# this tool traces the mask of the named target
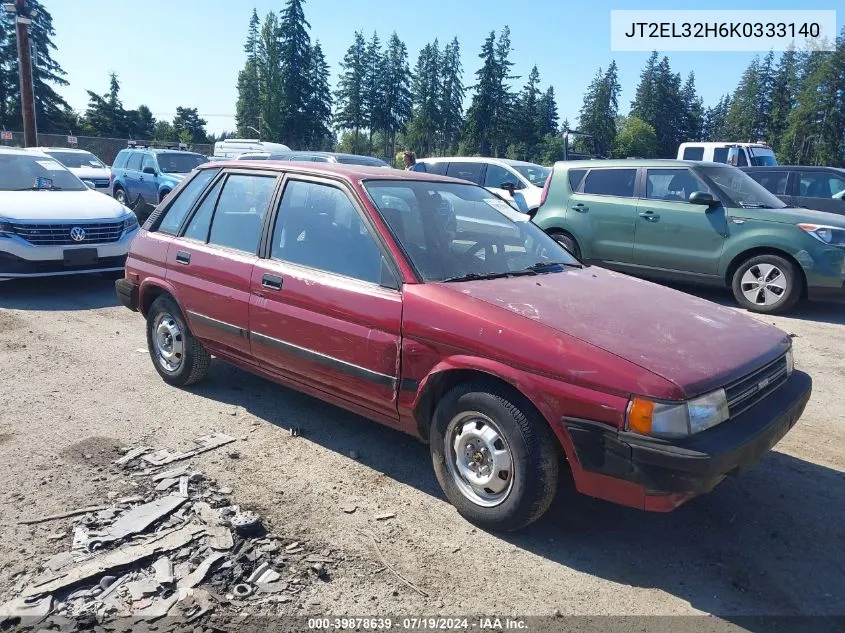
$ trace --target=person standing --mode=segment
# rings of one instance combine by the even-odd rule
[[[405,170],[413,170],[413,168],[416,164],[416,154],[412,151],[405,151],[403,155],[403,159]]]

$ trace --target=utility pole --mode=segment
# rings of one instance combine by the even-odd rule
[[[16,33],[18,60],[18,69],[20,82],[21,104],[24,132],[24,147],[37,146],[37,137],[31,55],[28,28],[35,16],[35,12],[31,12],[25,0],[15,0],[16,2],[4,4],[4,9],[8,12],[15,14],[16,20]]]

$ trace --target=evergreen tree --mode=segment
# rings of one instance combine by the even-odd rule
[[[154,140],[165,142],[173,142],[178,140],[178,138],[171,123],[163,120],[159,120],[155,122],[154,131]]]
[[[768,101],[770,106],[769,126],[765,136],[775,148],[779,156],[783,151],[783,136],[787,126],[788,117],[795,105],[795,100],[799,90],[799,58],[795,48],[792,44],[782,55],[774,72]]]
[[[179,140],[186,143],[208,143],[208,137],[205,129],[206,121],[198,116],[198,108],[193,108],[177,107],[175,116],[172,125],[174,131]]]
[[[7,33],[11,30],[12,24],[5,11],[0,16],[0,128],[5,129],[13,126],[9,111],[11,107],[10,96],[12,93],[12,83],[14,79],[12,72],[12,62],[11,51],[8,45],[9,36]]]
[[[762,61],[759,68],[760,97],[758,118],[755,124],[755,135],[752,140],[771,140],[765,136],[771,127],[772,107],[772,91],[775,73],[774,62],[774,51],[769,51]]]
[[[279,114],[279,136],[283,142],[295,149],[305,149],[307,142],[308,130],[311,126],[307,109],[310,88],[309,79],[311,44],[308,32],[309,24],[305,19],[302,5],[305,0],[288,0],[282,13],[279,28],[280,78],[280,93],[279,98],[282,110]]]
[[[320,42],[316,41],[309,56],[310,62],[308,77],[309,89],[307,110],[309,114],[309,122],[307,144],[308,148],[314,150],[328,150],[334,145],[334,136],[331,130],[332,111],[331,113],[332,97],[329,82],[330,69],[325,59]]]
[[[525,160],[532,160],[536,153],[538,145],[542,138],[540,124],[542,120],[541,101],[541,93],[539,87],[539,70],[535,64],[530,72],[526,83],[517,99],[516,128],[512,147],[516,150],[511,152],[514,158]]]
[[[614,141],[614,156],[621,158],[652,158],[656,156],[658,151],[657,138],[655,128],[636,116],[619,117],[618,123],[619,128]]]
[[[84,116],[83,129],[87,134],[115,138],[125,138],[129,132],[127,116],[119,96],[120,85],[116,73],[110,73],[110,85],[109,92],[101,96],[88,89],[89,103]]]
[[[284,104],[283,95],[282,45],[279,36],[279,23],[275,13],[271,12],[266,16],[261,28],[259,37],[256,47],[256,69],[258,80],[258,109],[261,120],[261,130],[263,139],[271,141],[286,141],[282,137],[283,113]]]
[[[684,115],[684,124],[681,137],[682,142],[689,141],[696,141],[701,140],[704,114],[703,101],[697,94],[695,86],[695,79],[694,74],[691,70],[681,91],[681,100],[683,105]]]
[[[365,120],[368,131],[368,142],[371,146],[374,132],[384,130],[386,114],[384,107],[384,58],[382,54],[381,42],[375,31],[367,45],[364,63],[364,79],[363,84]]]
[[[514,127],[514,119],[513,114],[516,104],[516,97],[511,90],[509,80],[519,79],[519,76],[511,75],[511,69],[514,64],[509,58],[512,49],[509,26],[505,26],[500,34],[497,42],[495,55],[497,76],[496,97],[494,112],[494,117],[491,123],[491,128],[493,144],[492,150],[494,156],[504,155],[509,140],[512,136]]]
[[[559,117],[554,88],[550,85],[541,98],[540,107],[540,121],[538,124],[538,131],[541,137],[549,135],[553,136],[558,134],[558,121]]]
[[[249,23],[247,40],[244,49],[247,56],[244,68],[239,72],[237,84],[238,98],[236,104],[236,112],[237,134],[242,137],[250,137],[255,135],[249,127],[259,128],[260,106],[260,92],[257,63],[259,39],[259,18],[257,12],[254,8]]]
[[[618,80],[617,64],[613,61],[606,71],[599,70],[588,88],[585,95],[579,118],[579,130],[591,136],[599,155],[607,154],[612,150],[616,134],[616,120],[618,113],[618,97],[621,90]],[[583,151],[588,148],[578,148]]]
[[[366,64],[366,43],[362,33],[356,31],[354,35],[354,41],[347,51],[340,65],[342,70],[335,95],[337,110],[335,114],[335,125],[342,130],[351,130],[353,134],[353,147],[357,153],[363,153],[361,149],[363,145],[360,141],[360,130],[366,127],[367,121],[365,86]]]
[[[396,136],[407,124],[411,115],[412,102],[410,86],[411,77],[406,46],[394,31],[388,42],[385,57],[382,91],[383,98],[384,136],[384,156],[392,156],[396,154]],[[461,87],[461,99],[463,91]]]
[[[439,106],[441,129],[441,145],[439,149],[441,154],[453,154],[457,149],[463,124],[463,105],[465,90],[462,77],[463,73],[460,57],[460,46],[456,36],[445,48],[442,56],[441,73],[441,96]]]
[[[706,141],[715,142],[728,140],[727,118],[731,105],[731,100],[729,95],[724,95],[716,105],[706,109],[703,120],[702,140]]]
[[[630,115],[637,117],[654,128],[656,133],[658,157],[670,158],[676,156],[678,147],[684,137],[685,111],[681,93],[681,76],[671,72],[668,58],[664,57],[658,61],[659,55],[655,50],[650,56],[642,73],[631,108]]]
[[[762,121],[762,103],[763,85],[761,71],[761,62],[759,56],[755,56],[741,76],[739,83],[733,94],[730,109],[727,116],[727,131],[731,140],[740,141],[750,141],[760,139],[763,132],[760,128]]]
[[[155,132],[155,119],[147,105],[140,105],[137,109],[127,113],[127,117],[129,124],[129,133],[133,139],[153,139]]]
[[[440,67],[440,54],[438,40],[425,46],[420,52],[413,76],[412,93],[412,116],[408,129],[408,139],[414,149],[421,155],[430,155],[435,149],[441,120],[440,113],[441,78]]]

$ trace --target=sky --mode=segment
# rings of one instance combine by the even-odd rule
[[[335,83],[341,59],[352,41],[354,30],[362,30],[368,40],[375,30],[383,42],[395,30],[408,47],[411,68],[424,44],[438,38],[441,45],[457,36],[461,45],[465,85],[471,85],[481,62],[478,57],[483,40],[494,29],[497,33],[506,25],[510,26],[516,90],[523,84],[533,64],[539,68],[542,86],[554,85],[561,117],[575,125],[585,89],[597,71],[616,59],[622,90],[619,110],[626,115],[648,53],[610,51],[610,9],[836,9],[842,0],[822,0],[800,8],[794,0],[734,1],[712,0],[706,4],[658,1],[643,2],[595,0],[531,0],[528,4],[507,0],[306,0],[304,8],[312,40],[320,39]],[[177,106],[196,107],[212,133],[235,129],[236,80],[244,61],[243,46],[253,5],[261,17],[284,6],[283,0],[41,0],[53,17],[57,60],[65,70],[70,85],[58,90],[75,110],[84,111],[88,102],[87,90],[107,93],[110,71],[118,75],[124,108],[131,109],[145,103],[157,118],[173,119]],[[722,95],[733,91],[741,74],[755,53],[717,52],[669,52],[672,70],[685,76],[694,70],[698,89],[706,105],[713,105]],[[839,11],[837,29],[842,29],[845,11]]]

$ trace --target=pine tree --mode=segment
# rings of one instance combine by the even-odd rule
[[[559,117],[555,94],[553,86],[549,87],[541,98],[540,109],[539,113],[541,118],[538,126],[538,130],[541,137],[551,135],[553,136],[558,134],[558,121]]]
[[[766,134],[771,127],[772,107],[772,89],[774,81],[775,70],[774,65],[774,52],[770,51],[763,59],[759,69],[759,77],[760,89],[758,117],[755,123],[755,135],[752,140],[773,140],[766,138]]]
[[[630,116],[635,116],[647,123],[653,125],[657,118],[659,106],[657,92],[659,54],[654,50],[649,57],[641,74],[639,83],[637,87],[634,99],[631,104]]]
[[[658,157],[668,158],[676,156],[678,147],[684,138],[685,110],[681,92],[681,75],[672,72],[666,55],[661,60],[655,50],[650,56],[643,71],[629,115],[637,117],[654,128],[656,132]]]
[[[244,48],[247,58],[243,69],[239,72],[237,85],[238,97],[236,104],[236,112],[237,134],[242,137],[249,137],[254,135],[250,128],[260,129],[260,92],[257,63],[259,39],[259,18],[257,12],[254,8],[249,23],[247,40]]]
[[[283,111],[284,104],[283,91],[282,49],[279,34],[279,23],[275,13],[270,12],[265,18],[261,28],[259,37],[256,47],[256,69],[258,80],[258,99],[262,138],[272,141],[286,141],[282,137]]]
[[[310,25],[305,19],[302,5],[305,0],[288,0],[282,13],[279,26],[280,78],[280,100],[282,109],[279,122],[279,135],[284,143],[295,149],[302,149],[306,147],[309,124],[309,114],[307,110],[309,87],[309,77],[311,45],[308,29]]]
[[[691,141],[701,141],[704,111],[702,99],[697,94],[695,84],[695,79],[694,72],[691,71],[688,76],[681,91],[681,97],[684,113],[684,124],[681,137],[682,142]]]
[[[516,158],[523,160],[531,160],[536,154],[538,145],[542,138],[540,124],[542,120],[541,111],[541,93],[539,87],[540,78],[538,69],[535,64],[530,72],[526,83],[517,99],[516,118],[516,128],[512,144],[511,154]]]
[[[475,74],[478,83],[471,87],[474,91],[465,124],[463,144],[465,148],[461,153],[477,154],[483,156],[491,156],[492,144],[491,139],[492,131],[491,124],[495,108],[497,83],[497,62],[495,52],[495,43],[496,35],[495,31],[491,31],[490,35],[486,38],[479,56],[482,60],[482,66]]]
[[[360,130],[366,127],[367,122],[365,84],[366,64],[366,43],[362,33],[356,31],[354,35],[354,41],[347,51],[340,65],[342,70],[335,95],[337,110],[335,114],[335,125],[342,130],[351,130],[353,134],[353,145],[356,152],[365,153],[362,149],[363,145],[360,138]]]
[[[384,135],[385,143],[384,156],[394,156],[396,152],[396,135],[405,128],[411,116],[412,100],[410,87],[411,75],[408,63],[408,56],[406,46],[394,31],[389,40],[386,48],[382,89],[383,99]]]
[[[375,31],[367,45],[364,63],[365,68],[364,75],[364,105],[366,125],[368,129],[368,144],[372,145],[373,134],[377,131],[384,130],[385,125],[384,94],[383,96],[384,58],[382,54],[380,39]]]
[[[155,125],[156,121],[147,105],[140,105],[137,109],[127,113],[127,118],[130,123],[130,128],[129,132],[132,138],[139,139],[153,139],[155,132]]]
[[[491,126],[493,145],[492,149],[494,157],[504,155],[509,140],[512,136],[514,127],[514,119],[513,114],[516,104],[516,97],[511,90],[509,81],[519,79],[519,76],[511,75],[511,69],[514,64],[509,58],[512,49],[509,26],[505,26],[499,36],[495,50],[497,78],[495,107],[494,108],[494,117]]]
[[[607,154],[613,149],[616,132],[616,121],[618,114],[618,97],[621,90],[618,80],[617,64],[613,61],[605,73],[600,68],[587,90],[579,117],[579,130],[591,136],[597,151],[601,156]],[[580,151],[585,151],[588,147],[581,147]]]
[[[441,126],[440,132],[441,142],[440,153],[448,155],[456,152],[463,123],[463,104],[465,92],[462,76],[463,72],[460,57],[460,46],[456,36],[445,48],[442,56],[441,73],[441,86],[442,90],[439,107]]]
[[[84,116],[83,129],[87,134],[115,138],[125,138],[129,132],[127,116],[119,96],[120,85],[116,73],[109,73],[110,85],[109,92],[102,96],[88,90],[89,104]]]
[[[408,138],[412,147],[422,155],[429,155],[435,150],[441,119],[439,107],[441,90],[440,55],[438,40],[426,45],[421,51],[412,78],[412,117],[408,127]]]
[[[783,142],[783,136],[787,126],[788,117],[795,105],[795,100],[799,90],[799,57],[793,44],[782,54],[774,73],[769,97],[770,109],[769,126],[765,136],[775,148],[779,155],[784,151]]]
[[[316,41],[309,56],[310,62],[308,77],[309,89],[307,110],[309,114],[309,123],[307,145],[309,149],[318,150],[326,150],[332,148],[334,144],[334,136],[331,130],[332,110],[332,97],[329,82],[330,69],[325,59],[320,42]]]
[[[208,137],[205,128],[207,122],[198,116],[198,108],[177,107],[175,116],[172,125],[175,133],[180,141],[187,143],[208,143]]]
[[[731,104],[730,95],[724,95],[715,106],[706,109],[703,119],[702,140],[705,141],[715,142],[728,140],[727,121],[727,117]]]
[[[732,140],[739,141],[750,141],[759,139],[759,127],[762,119],[761,106],[761,96],[763,92],[763,86],[761,72],[761,62],[759,56],[755,56],[741,76],[739,83],[732,96],[731,105],[727,118],[727,131]]]

